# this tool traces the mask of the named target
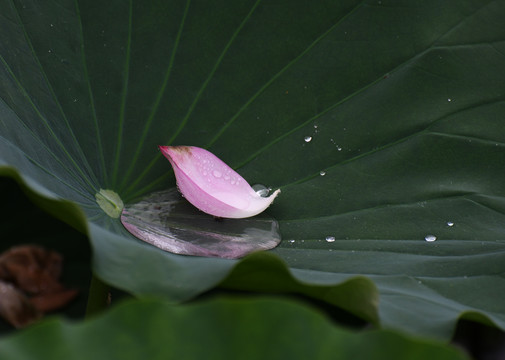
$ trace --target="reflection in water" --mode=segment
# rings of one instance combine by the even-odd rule
[[[121,215],[121,221],[127,230],[136,237],[166,251],[179,254],[227,258],[239,258],[251,252],[270,249],[278,245],[281,239],[278,223],[275,219],[266,217],[262,215],[250,218],[240,219],[218,219],[199,211],[182,198],[176,188],[151,194],[134,204],[126,205]]]

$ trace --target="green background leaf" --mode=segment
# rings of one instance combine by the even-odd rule
[[[137,2],[60,1],[52,3],[1,1],[0,7],[0,173],[21,178],[45,208],[89,234],[93,248],[95,272],[105,281],[133,293],[162,295],[173,301],[184,301],[221,283],[245,289],[283,289],[261,270],[270,265],[277,277],[289,270],[294,290],[317,296],[315,288],[323,285],[336,291],[324,299],[372,322],[418,334],[449,338],[459,315],[466,311],[478,312],[484,320],[505,329],[505,232],[504,165],[505,71],[505,1],[462,0],[413,2],[408,0],[288,2],[274,1],[197,1]],[[127,203],[150,191],[175,186],[170,167],[155,149],[160,143],[204,146],[228,163],[249,181],[283,189],[268,213],[279,220],[284,241],[271,254],[251,256],[242,262],[168,254],[132,238],[117,221],[106,216],[94,200],[99,189],[113,189]],[[244,263],[250,268],[239,284],[236,280]],[[423,241],[429,233],[438,237],[434,243]],[[359,297],[358,308],[345,299]],[[356,281],[364,286],[340,286]],[[335,242],[325,242],[326,236],[335,236]]]
[[[220,299],[186,306],[173,307],[159,301],[138,301],[124,303],[102,316],[78,325],[56,320],[46,322],[14,336],[4,339],[0,343],[0,356],[4,359],[53,359],[57,358],[88,359],[92,356],[96,359],[118,358],[125,359],[147,358],[152,359],[227,359],[231,358],[250,359],[329,359],[369,358],[380,359],[466,359],[463,353],[440,343],[423,340],[416,340],[385,330],[367,332],[358,334],[334,326],[320,314],[312,309],[290,301],[275,299],[240,300]]]

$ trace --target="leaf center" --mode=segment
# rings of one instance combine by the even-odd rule
[[[104,212],[109,216],[113,218],[118,218],[120,215],[124,207],[124,203],[120,197],[117,193],[111,190],[105,189],[100,189],[100,191],[94,195],[97,203]]]

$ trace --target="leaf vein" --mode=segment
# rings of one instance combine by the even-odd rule
[[[115,186],[117,180],[122,143],[124,128],[126,105],[127,98],[128,92],[129,78],[130,66],[131,52],[132,30],[132,24],[133,0],[129,0],[128,29],[128,33],[125,60],[123,74],[124,72],[123,82],[123,86],[121,98],[120,111],[119,117],[118,132],[116,144],[114,165],[113,169],[112,182]]]
[[[123,189],[127,181],[130,177],[140,155],[141,149],[158,109],[160,104],[170,77],[184,27],[187,16],[189,11],[191,0],[187,0],[183,15],[178,30],[172,51],[169,62],[162,85],[155,100],[152,110],[145,124],[136,149],[134,154],[131,160],[130,165],[124,177],[124,179],[119,188]],[[136,179],[125,191],[128,198],[128,194],[149,171],[153,167],[155,162],[159,159],[159,154],[157,154],[140,175]]]

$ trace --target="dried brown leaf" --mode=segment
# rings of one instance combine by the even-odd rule
[[[28,326],[42,317],[42,313],[32,304],[25,294],[24,294],[13,285],[0,280],[0,315],[16,328],[20,328]]]

